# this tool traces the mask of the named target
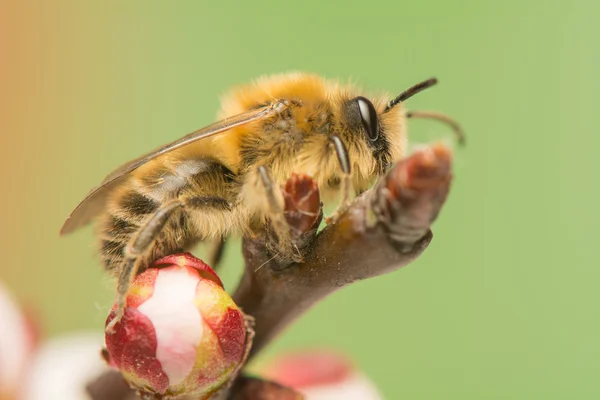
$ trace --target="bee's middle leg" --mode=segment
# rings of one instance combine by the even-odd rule
[[[121,266],[117,286],[117,294],[115,315],[113,319],[106,327],[106,332],[112,332],[115,326],[123,317],[125,310],[127,292],[143,261],[146,254],[151,248],[151,246],[161,233],[172,215],[177,211],[181,209],[200,209],[215,206],[222,208],[229,208],[229,204],[226,200],[216,197],[198,196],[200,197],[184,197],[175,199],[166,203],[153,213],[148,219],[132,237],[129,241],[124,250],[124,259]]]
[[[256,170],[253,178],[247,183],[251,188],[251,192],[245,196],[245,201],[253,203],[252,207],[256,209],[270,221],[272,229],[277,237],[278,243],[279,251],[296,262],[302,262],[303,259],[293,242],[291,237],[289,225],[285,217],[284,210],[285,201],[280,189],[272,179],[268,168],[264,166],[259,166]]]
[[[216,270],[219,266],[220,262],[222,261],[227,241],[227,237],[219,237],[211,242],[209,246],[209,253],[207,256],[208,263],[212,268]]]

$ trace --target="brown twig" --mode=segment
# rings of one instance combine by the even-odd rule
[[[278,384],[274,382],[267,381],[257,378],[241,376],[235,383],[227,399],[228,400],[302,400],[303,396],[299,393],[291,389]]]
[[[411,262],[421,254],[432,238],[430,226],[437,215],[447,195],[451,179],[451,153],[445,146],[438,145],[420,150],[397,164],[373,188],[356,199],[334,224],[330,224],[317,235],[314,228],[321,221],[319,216],[309,224],[303,219],[288,218],[300,250],[305,262],[300,264],[292,264],[284,257],[276,257],[270,252],[272,236],[266,234],[244,239],[243,252],[246,264],[245,271],[234,297],[235,302],[256,320],[256,332],[251,357],[259,352],[283,329],[308,309],[324,297],[353,282],[393,271]],[[283,193],[293,193],[296,199],[309,197],[300,213],[297,201],[286,201],[286,209],[290,215],[322,215],[318,194],[310,190],[311,182],[307,177],[292,177]]]

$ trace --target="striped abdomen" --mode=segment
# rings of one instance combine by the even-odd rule
[[[173,253],[184,251],[202,238],[220,236],[228,232],[223,227],[215,226],[208,230],[208,224],[198,222],[214,219],[216,215],[225,217],[230,212],[231,204],[235,202],[237,185],[233,174],[225,167],[211,159],[204,158],[199,160],[188,160],[168,166],[163,165],[139,176],[132,177],[112,198],[106,213],[99,221],[100,256],[105,266],[112,273],[118,273],[124,257],[126,247],[130,240],[152,215],[163,205],[170,200],[178,198],[206,197],[217,200],[206,203],[205,209],[188,210],[179,209],[171,216],[165,226],[158,234],[151,247],[144,256],[141,271],[155,260]]]

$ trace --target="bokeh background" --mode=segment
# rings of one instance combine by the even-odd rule
[[[600,395],[600,352],[598,230],[600,219],[598,101],[600,90],[599,3],[591,1],[441,1],[298,2],[116,1],[86,2],[73,0],[0,2],[1,134],[1,279],[36,313],[47,336],[78,330],[101,330],[112,299],[113,283],[104,275],[95,256],[92,228],[65,238],[57,237],[61,224],[76,203],[116,165],[215,120],[220,94],[233,84],[243,83],[264,74],[303,69],[334,78],[352,78],[371,90],[397,92],[427,77],[438,76],[441,85],[410,100],[411,108],[442,110],[462,121],[469,136],[468,147],[456,150],[455,181],[449,200],[435,225],[433,243],[420,260],[401,271],[348,287],[320,304],[270,346],[258,363],[288,349],[321,346],[346,351],[390,399],[597,399]],[[447,130],[434,122],[415,121],[409,126],[412,144],[450,138]],[[241,260],[238,241],[229,247],[223,276],[231,290],[239,276]]]

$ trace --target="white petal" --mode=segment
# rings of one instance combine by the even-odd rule
[[[189,375],[196,361],[197,348],[202,336],[202,322],[200,313],[194,302],[199,277],[191,275],[186,268],[177,266],[161,269],[158,274],[154,286],[153,295],[138,307],[139,311],[148,317],[154,326],[157,340],[156,356],[169,380],[169,385],[176,385],[180,383]]]
[[[54,339],[46,343],[36,355],[33,366],[30,372],[22,399],[27,400],[90,400],[85,391],[85,386],[107,369],[105,362],[101,359],[100,354],[104,342],[102,334],[92,333],[79,333]]]
[[[4,286],[0,282],[0,399],[3,394],[13,390],[15,387],[20,386],[19,382],[23,375],[25,367],[32,352],[33,342],[33,338],[28,328],[26,320],[20,311],[17,305]]]
[[[301,392],[306,396],[306,400],[381,400],[383,399],[374,386],[366,377],[356,374],[343,381],[331,384],[307,387],[301,389]]]

